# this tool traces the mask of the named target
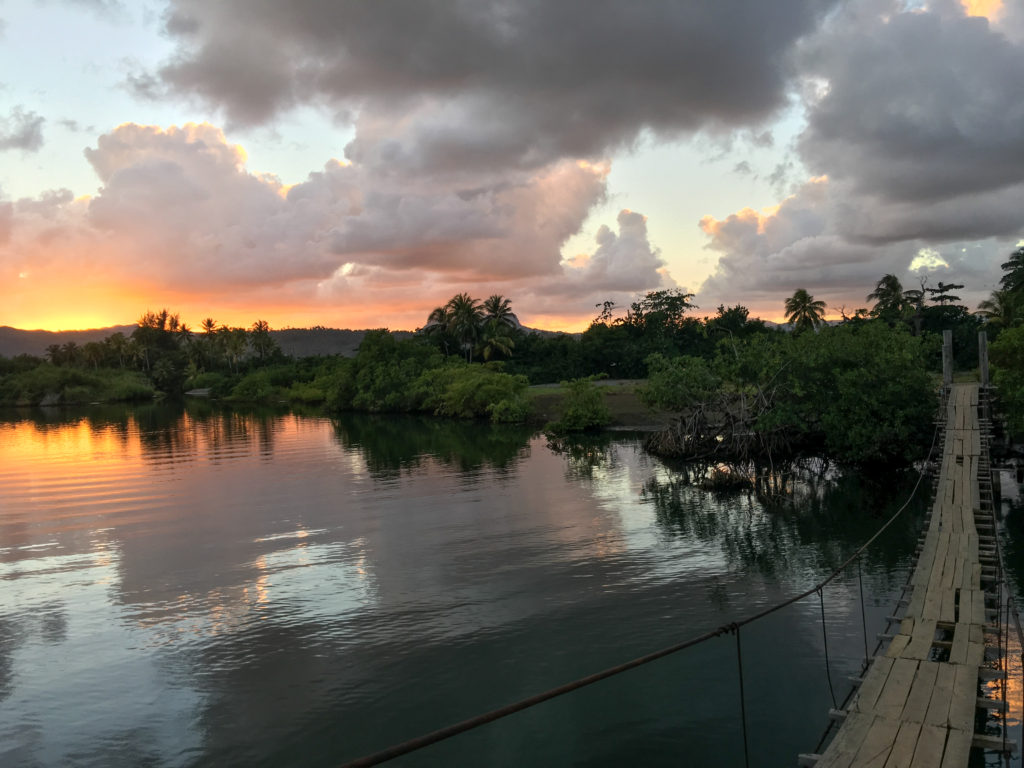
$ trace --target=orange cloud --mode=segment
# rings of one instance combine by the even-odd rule
[[[1003,0],[961,0],[961,4],[968,16],[983,16],[993,20],[999,15],[1003,8]]]
[[[193,326],[208,316],[231,325],[248,326],[259,317],[275,327],[319,324],[344,327],[414,328],[423,324],[431,309],[462,290],[482,298],[495,292],[512,298],[520,318],[578,328],[590,321],[594,303],[616,293],[615,299],[671,284],[657,249],[648,241],[645,216],[624,210],[618,217],[618,231],[601,226],[595,252],[565,263],[560,251],[605,194],[609,163],[566,160],[508,175],[394,176],[354,163],[332,160],[303,182],[285,188],[277,177],[247,170],[245,149],[227,141],[221,129],[207,123],[165,128],[126,123],[100,138],[85,154],[103,183],[94,195],[75,198],[67,189],[0,205],[4,218],[0,258],[0,324],[54,329],[131,323],[148,309],[169,308]]]

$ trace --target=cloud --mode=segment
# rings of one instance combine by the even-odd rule
[[[1001,188],[1024,181],[1024,101],[1020,97],[1020,83],[1024,81],[1024,47],[1010,41],[983,18],[919,12],[894,14],[886,21],[879,17],[861,25],[837,24],[806,44],[803,54],[804,76],[827,83],[825,95],[810,106],[808,126],[798,141],[801,155],[811,173],[824,174],[837,181],[849,181],[854,192],[871,194],[888,202],[932,202]]]
[[[819,32],[802,40],[796,58],[801,74],[808,123],[796,142],[800,161],[815,177],[799,186],[774,210],[760,212],[744,209],[722,219],[707,217],[701,222],[710,249],[722,254],[716,270],[699,292],[699,301],[742,296],[753,302],[782,299],[798,286],[817,291],[834,305],[862,306],[864,296],[883,274],[892,273],[912,281],[918,268],[932,268],[969,285],[965,298],[970,303],[985,294],[999,274],[998,263],[1022,232],[1020,213],[1024,206],[1024,101],[1019,98],[1019,83],[1024,81],[1024,42],[1007,35],[1003,25],[981,17],[966,17],[959,3],[934,3],[928,11],[901,12],[896,4],[883,1],[845,5]],[[780,184],[797,169],[781,166],[776,171]]]
[[[929,237],[916,236],[906,229],[901,236],[858,237],[866,232],[884,233],[889,225],[906,226],[905,211],[894,211],[851,192],[847,186],[820,177],[807,182],[775,209],[760,212],[745,209],[721,219],[705,216],[700,225],[709,238],[708,248],[721,254],[716,270],[698,290],[697,301],[704,307],[741,298],[756,307],[768,307],[769,316],[781,314],[782,300],[800,286],[807,289],[836,308],[845,305],[848,310],[868,304],[864,298],[881,276],[892,272],[909,286],[915,284],[914,272],[940,270],[944,280],[952,277],[969,284],[963,298],[974,304],[990,290],[1014,238],[995,235],[1007,227],[970,223],[971,210],[941,231],[941,218],[946,209],[921,209],[920,235],[927,232]],[[1012,205],[1002,213],[1009,219]]]
[[[349,158],[362,160],[394,131],[402,136],[407,161],[431,168],[478,162],[491,166],[536,167],[564,157],[594,157],[633,141],[644,127],[665,138],[709,126],[746,126],[772,116],[786,101],[788,58],[794,42],[813,28],[832,3],[797,0],[753,4],[734,0],[701,5],[685,2],[632,5],[608,0],[586,4],[454,0],[423,0],[396,4],[307,0],[287,4],[174,0],[166,17],[165,30],[177,46],[174,55],[156,71],[134,77],[142,95],[165,94],[197,99],[223,109],[231,124],[263,124],[298,104],[316,104],[356,118],[359,135]]]
[[[664,271],[665,265],[657,249],[648,240],[646,217],[635,211],[623,210],[618,214],[617,221],[619,230],[617,234],[606,225],[600,226],[595,237],[597,248],[592,254],[582,255],[570,260],[564,267],[565,280],[541,288],[538,292],[563,296],[604,297],[612,292],[620,296],[643,292],[660,287],[673,287],[674,283]]]
[[[0,118],[0,151],[18,149],[27,152],[35,152],[42,148],[44,142],[42,129],[45,119],[34,112],[30,111],[26,112],[21,106],[16,106],[11,109],[8,118]]]
[[[598,290],[638,290],[663,284],[662,261],[648,241],[644,217],[627,211],[619,215],[619,234],[602,229],[599,246],[584,269],[562,265],[561,247],[581,226],[593,206],[604,199],[608,165],[564,160],[528,172],[434,176],[386,175],[357,164],[333,160],[299,184],[287,188],[275,177],[249,171],[245,150],[227,141],[220,129],[207,123],[166,128],[125,124],[104,135],[85,154],[102,184],[94,197],[77,199],[66,189],[11,203],[9,220],[0,218],[9,243],[0,246],[0,271],[11,275],[29,271],[39,281],[67,279],[84,269],[134,283],[138,293],[206,296],[215,307],[226,297],[309,303],[393,306],[396,297],[405,296],[413,313],[462,289],[484,285],[514,297],[580,297]]]

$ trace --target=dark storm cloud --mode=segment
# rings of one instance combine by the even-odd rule
[[[27,152],[36,152],[42,147],[44,142],[42,129],[45,122],[44,118],[36,113],[31,111],[26,112],[20,105],[12,108],[7,118],[0,118],[0,151],[17,149]]]
[[[176,0],[166,18],[165,30],[178,44],[177,53],[155,75],[166,92],[200,98],[223,109],[234,124],[262,124],[296,103],[323,103],[336,110],[392,116],[426,115],[428,128],[402,147],[424,165],[481,162],[534,167],[561,157],[591,157],[634,139],[643,126],[668,136],[710,125],[740,126],[768,118],[785,100],[789,52],[795,40],[813,28],[829,2],[810,0],[691,2],[629,4],[610,0],[586,3],[458,0],[381,3],[299,0],[289,3],[272,2]],[[355,154],[370,151],[356,140]],[[152,94],[152,82],[142,77],[146,92]]]
[[[730,291],[758,298],[787,295],[800,285],[819,293],[833,305],[862,306],[864,296],[881,276],[890,272],[915,284],[922,252],[936,255],[940,278],[969,283],[964,299],[975,304],[998,279],[998,266],[1024,232],[1024,39],[1016,33],[1017,18],[1007,7],[992,20],[966,16],[960,4],[949,0],[930,4],[930,10],[900,11],[900,3],[868,0],[843,6],[819,31],[801,41],[797,55],[808,122],[796,145],[805,169],[819,176],[793,190],[776,210],[760,213],[745,209],[719,220],[708,216],[700,223],[709,237],[708,247],[721,255],[715,274],[702,287],[698,299],[727,296]],[[779,166],[780,183],[794,170]]]
[[[798,145],[809,171],[852,182],[853,190],[889,201],[935,201],[1005,187],[1024,180],[1024,48],[1012,42],[983,18],[945,17],[932,13],[904,13],[860,27],[844,25],[815,39],[805,58],[805,74],[828,82],[827,93],[811,107],[808,126]]]

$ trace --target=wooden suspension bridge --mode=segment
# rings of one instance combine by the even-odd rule
[[[832,710],[833,717],[843,722],[823,755],[801,755],[800,764],[824,768],[851,768],[855,766],[944,768],[967,766],[972,746],[1010,752],[1015,744],[975,731],[978,709],[1005,709],[1006,702],[978,697],[982,684],[1004,674],[985,665],[987,647],[995,645],[1000,601],[997,595],[998,557],[991,507],[992,490],[988,451],[985,392],[976,384],[950,384],[947,389],[941,465],[934,501],[905,598],[897,606],[899,633],[881,636],[888,648],[874,657],[845,710]]]

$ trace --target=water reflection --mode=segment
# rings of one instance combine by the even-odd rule
[[[438,461],[461,472],[472,472],[484,467],[508,471],[521,459],[528,456],[527,442],[535,430],[521,425],[500,425],[414,416],[400,417],[346,412],[333,421],[339,443],[346,449],[359,450],[371,475],[377,478],[395,478],[406,472],[421,467],[426,459]]]
[[[645,497],[653,503],[658,524],[667,535],[719,544],[731,567],[754,568],[767,575],[795,568],[792,558],[810,544],[814,550],[813,561],[802,568],[825,573],[837,567],[910,497],[918,476],[913,470],[886,477],[868,477],[859,473],[812,465],[793,464],[775,472],[766,484],[753,483],[745,490],[709,493],[703,483],[714,467],[691,463],[650,478],[642,489]],[[914,538],[928,504],[927,494],[921,491],[886,536],[865,553],[863,561],[887,570],[899,566],[907,558],[907,546]]]
[[[710,629],[809,585],[870,533],[893,501],[860,478],[832,474],[791,480],[786,501],[767,503],[755,493],[715,494],[694,485],[691,469],[665,467],[629,436],[552,444],[522,428],[350,414],[335,420],[265,410],[231,411],[203,403],[18,416],[0,422],[0,765],[116,764],[332,765]],[[730,646],[721,643],[638,672],[410,758],[406,765],[623,764],[631,756],[646,765],[723,762],[722,744],[734,746],[735,684]],[[751,661],[764,675],[748,682],[756,747],[769,763],[786,763],[813,746],[827,711],[818,611],[798,606],[751,630]],[[829,594],[829,642],[841,675],[859,665],[860,617],[852,584],[841,580]],[[865,562],[875,615],[891,610],[891,590],[903,577],[915,534],[910,521]],[[802,691],[785,726],[777,724],[778,689]]]

